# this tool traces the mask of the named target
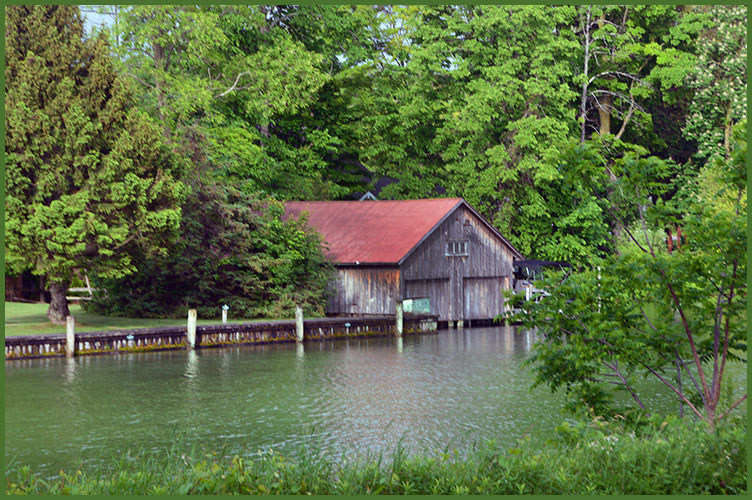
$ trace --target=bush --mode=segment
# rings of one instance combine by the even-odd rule
[[[179,241],[166,256],[144,255],[136,262],[139,272],[118,280],[96,280],[94,287],[107,291],[85,305],[87,311],[112,316],[141,317],[185,317],[188,309],[195,308],[201,317],[215,317],[223,304],[227,304],[235,317],[264,317],[271,318],[292,317],[295,303],[303,305],[308,314],[324,314],[330,267],[323,254],[320,236],[308,227],[305,221],[283,220],[283,205],[271,199],[259,200],[227,187],[206,185],[190,194],[184,206]]]

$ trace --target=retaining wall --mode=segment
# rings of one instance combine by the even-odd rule
[[[182,326],[141,329],[83,332],[75,334],[74,355],[107,354],[188,348],[187,328]],[[196,327],[196,348],[207,348],[233,345],[296,342],[296,328],[294,320],[250,323],[205,325]],[[304,321],[304,341],[317,341],[376,336],[392,336],[396,334],[396,316],[378,316],[374,317],[326,318],[309,319]],[[5,338],[5,360],[66,356],[66,334],[60,334],[30,336],[13,336]],[[406,315],[404,319],[403,334],[436,333],[438,316],[429,315]]]

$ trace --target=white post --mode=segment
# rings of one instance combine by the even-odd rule
[[[195,349],[196,337],[197,311],[195,309],[191,309],[188,311],[187,330],[187,335],[188,347],[191,349]]]
[[[397,301],[396,308],[396,336],[401,337],[403,333],[403,306],[402,301]]]
[[[227,314],[228,314],[226,309],[223,309],[222,312],[222,323],[225,324],[227,323]]]
[[[304,338],[303,310],[301,306],[297,305],[295,307],[295,313],[296,335],[296,342],[303,342]]]
[[[65,349],[66,357],[73,357],[75,353],[75,321],[74,317],[70,315],[66,317],[66,344]]]

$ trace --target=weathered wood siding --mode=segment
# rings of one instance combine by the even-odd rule
[[[394,314],[399,293],[399,281],[400,271],[398,267],[367,266],[341,266],[337,268],[335,281],[332,285],[332,293],[327,304],[327,314]]]
[[[431,310],[431,314],[441,315],[440,311],[444,311],[448,309],[449,287],[449,277],[445,278],[414,279],[405,281],[405,289],[404,298],[417,298],[428,297],[430,300]]]
[[[431,297],[431,314],[439,314],[440,320],[487,319],[502,313],[504,309],[502,290],[508,289],[512,279],[514,254],[510,248],[502,241],[479,219],[464,206],[460,206],[443,221],[437,229],[427,237],[402,265],[400,279],[401,298]],[[451,241],[467,241],[467,256],[447,256],[447,244]]]

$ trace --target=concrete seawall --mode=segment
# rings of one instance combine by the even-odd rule
[[[142,329],[100,331],[75,333],[73,355],[107,354],[190,348],[187,326],[176,326]],[[196,327],[195,348],[208,348],[225,346],[293,342],[298,340],[295,320],[283,320],[251,323],[205,325]],[[366,317],[345,317],[308,319],[303,322],[303,341],[317,341],[397,335],[397,322],[395,316],[370,316]],[[5,338],[5,360],[51,357],[64,357],[66,353],[66,334],[52,334],[31,336],[13,336]],[[437,333],[438,316],[405,314],[403,321],[403,335]]]

